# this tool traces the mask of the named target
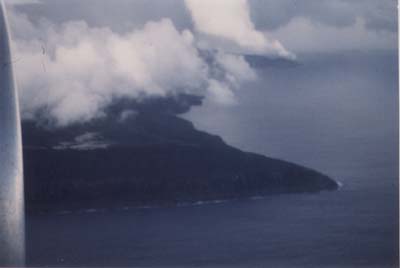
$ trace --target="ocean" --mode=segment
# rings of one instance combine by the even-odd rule
[[[398,267],[398,217],[398,77],[397,52],[350,52],[329,55],[299,56],[300,65],[296,67],[271,67],[258,71],[258,81],[249,82],[236,92],[237,105],[223,106],[210,102],[194,109],[184,117],[192,121],[197,128],[221,136],[226,142],[243,150],[255,152],[307,166],[329,175],[343,185],[339,191],[314,194],[287,194],[226,201],[200,202],[172,207],[117,208],[105,210],[88,208],[81,211],[29,215],[27,219],[27,264],[31,266],[89,266],[174,267]]]

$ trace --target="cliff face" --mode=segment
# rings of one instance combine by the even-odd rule
[[[221,138],[196,130],[191,123],[175,115],[187,110],[191,103],[202,103],[193,96],[183,96],[178,100],[159,101],[155,100],[144,103],[120,104],[110,109],[109,116],[90,123],[61,128],[49,128],[29,122],[23,123],[24,143],[24,158],[27,204],[28,208],[39,206],[48,208],[112,206],[136,204],[170,204],[200,200],[224,199],[276,193],[313,192],[338,189],[336,182],[322,174],[301,166],[251,153],[243,152],[224,143]]]

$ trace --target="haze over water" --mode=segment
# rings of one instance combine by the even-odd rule
[[[249,151],[261,153],[266,155],[299,163],[322,171],[348,186],[366,187],[367,185],[374,188],[393,183],[392,177],[397,177],[398,157],[398,82],[397,53],[383,52],[349,52],[337,54],[309,56],[299,56],[301,65],[293,68],[268,68],[259,72],[260,79],[245,86],[238,92],[239,105],[226,108],[211,105],[195,109],[189,116],[199,128],[221,135],[228,143]]]
[[[90,211],[67,214],[31,216],[28,220],[28,263],[32,265],[86,266],[207,267],[398,267],[398,101],[397,53],[370,52],[335,55],[300,56],[301,66],[289,69],[269,68],[259,71],[259,79],[244,86],[237,94],[238,104],[228,108],[207,103],[185,116],[194,122],[197,128],[223,137],[226,142],[239,148],[298,163],[321,171],[344,184],[340,191],[327,193],[282,195],[201,205],[166,208],[142,208],[106,211]]]

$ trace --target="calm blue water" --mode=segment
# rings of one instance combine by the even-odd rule
[[[28,218],[28,261],[29,265],[76,266],[204,267],[398,267],[398,260],[398,123],[397,62],[395,53],[371,53],[327,56],[302,59],[303,65],[293,69],[270,69],[259,72],[259,80],[246,85],[238,93],[239,104],[233,107],[223,107],[208,103],[186,115],[199,128],[222,136],[227,142],[240,148],[288,160],[317,169],[344,183],[340,191],[327,193],[282,195],[210,204],[165,208],[144,208],[97,211],[88,210],[77,213],[37,215]]]

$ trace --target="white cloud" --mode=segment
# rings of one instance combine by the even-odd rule
[[[234,104],[234,91],[242,81],[255,78],[255,74],[242,57],[219,52],[216,60],[223,75],[215,77],[207,64],[199,54],[193,34],[188,30],[178,31],[169,19],[164,19],[154,22],[148,22],[143,28],[122,34],[116,33],[108,28],[91,28],[84,22],[69,22],[57,27],[48,21],[42,20],[39,25],[34,24],[25,16],[11,12],[11,24],[14,36],[17,77],[20,89],[20,100],[24,118],[34,118],[38,112],[42,112],[60,126],[78,122],[84,122],[104,116],[104,109],[116,99],[123,98],[137,98],[145,96],[165,96],[184,92],[200,95],[212,96],[211,100],[225,104]]]
[[[48,29],[49,35],[42,45],[40,40],[19,41],[16,45],[16,57],[22,59],[17,64],[17,68],[21,91],[21,98],[25,112],[31,114],[41,107],[45,107],[57,120],[57,124],[64,125],[69,124],[75,121],[87,121],[102,115],[101,110],[116,98],[129,97],[135,98],[142,94],[164,96],[175,91],[194,91],[201,87],[207,80],[205,65],[199,57],[186,32],[179,33],[168,19],[149,23],[140,31],[134,31],[125,35],[118,35],[105,28],[100,29],[90,28],[83,22],[68,23],[60,29]]]
[[[229,87],[227,83],[221,82],[217,80],[210,80],[209,85],[207,92],[207,97],[211,100],[217,103],[225,105],[231,105],[237,103],[235,96],[231,89]]]
[[[304,52],[326,52],[352,50],[359,50],[359,51],[396,49],[397,47],[397,33],[385,30],[372,30],[367,28],[365,20],[361,18],[357,18],[353,24],[347,26],[339,27],[331,26],[319,23],[313,23],[310,19],[302,17],[294,17],[288,24],[269,33],[283,42],[288,45],[289,48],[297,53]]]
[[[256,30],[254,25],[250,17],[249,5],[247,0],[185,0],[186,5],[191,14],[196,30],[203,34],[231,41],[247,52],[262,54],[270,54],[288,57],[293,57],[293,55],[285,49],[279,41],[267,38],[265,34]]]
[[[237,82],[242,81],[252,80],[256,78],[256,75],[254,71],[250,66],[243,56],[224,53],[220,52],[216,54],[216,61],[226,72],[227,79],[234,83],[238,80]]]

